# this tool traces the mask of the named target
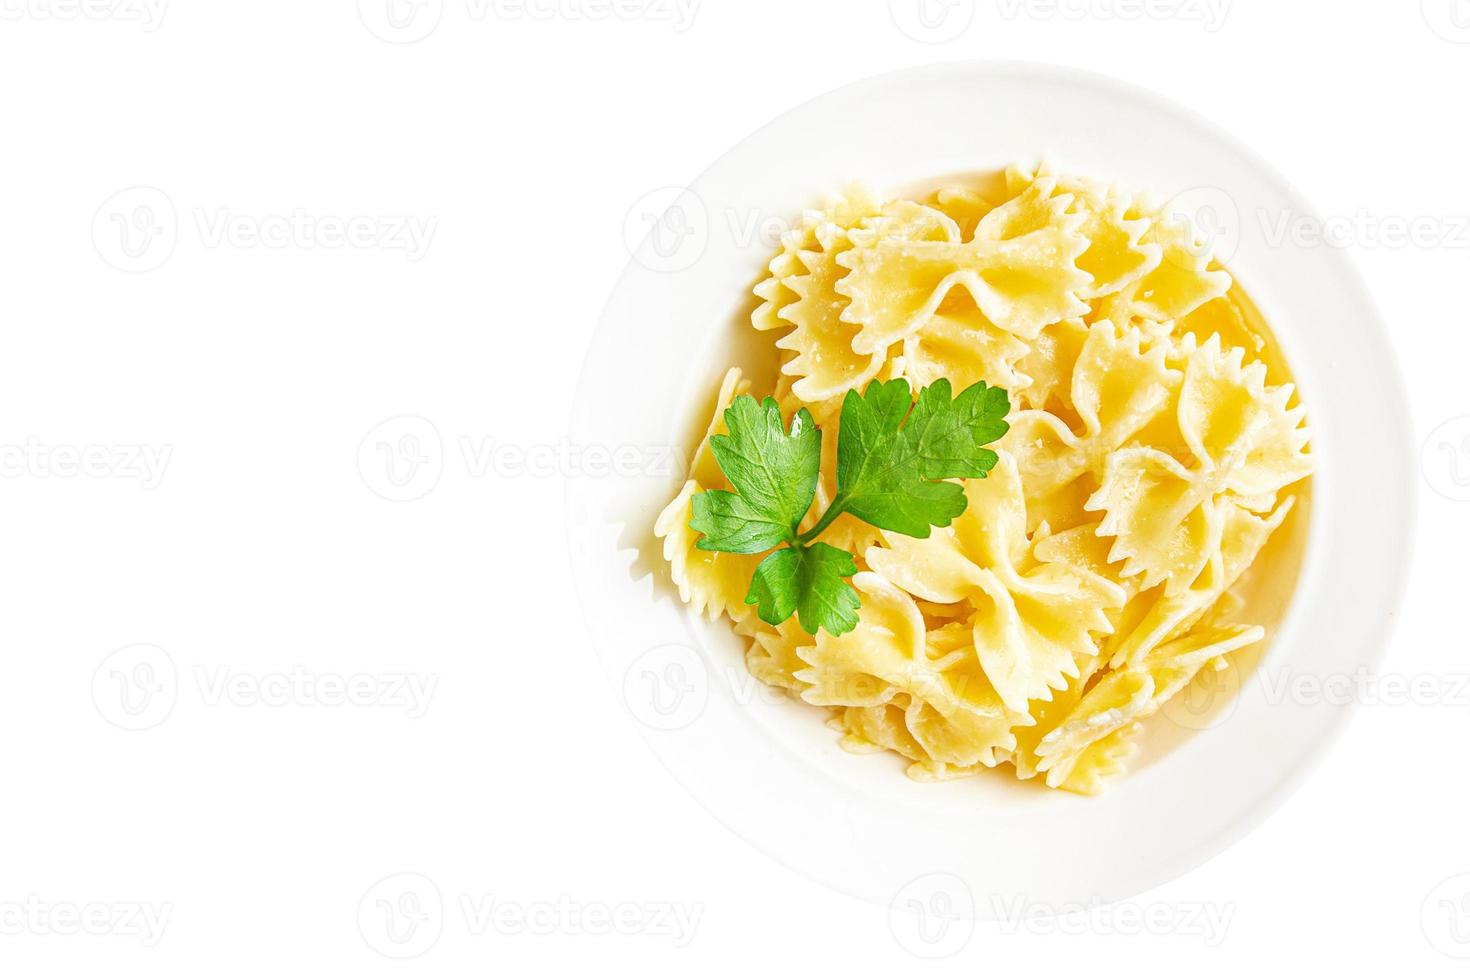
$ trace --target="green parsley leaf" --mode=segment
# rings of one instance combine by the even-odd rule
[[[754,574],[745,602],[757,605],[758,616],[767,623],[778,626],[796,613],[803,629],[814,636],[820,628],[835,636],[852,630],[858,623],[859,596],[846,580],[859,571],[850,552],[821,543],[815,543],[808,546],[787,547],[773,552],[761,561]]]
[[[999,459],[986,445],[1007,433],[1008,393],[978,382],[955,397],[947,379],[921,390],[915,403],[907,381],[872,382],[864,392],[849,391],[841,408],[837,453],[837,491],[834,499],[810,530],[799,534],[798,527],[810,508],[819,475],[822,434],[805,408],[796,413],[787,432],[777,402],[740,395],[723,414],[728,433],[711,438],[711,449],[732,490],[708,490],[693,497],[691,527],[700,533],[699,549],[750,555],[777,548],[757,565],[745,600],[765,622],[777,626],[797,614],[804,630],[839,635],[858,625],[859,595],[846,580],[858,571],[853,554],[815,540],[844,512],[877,527],[915,537],[928,538],[932,526],[947,526],[966,509],[967,499],[956,478],[984,478]]]
[[[760,403],[747,394],[736,398],[724,414],[728,433],[711,438],[712,452],[734,491],[711,490],[694,497],[691,527],[705,536],[698,543],[699,549],[744,554],[759,553],[796,537],[797,526],[811,506],[819,474],[822,436],[807,409],[801,409],[793,419],[789,434],[784,430],[780,410],[774,398]]]
[[[923,475],[930,479],[961,478],[984,478],[998,461],[998,455],[983,445],[999,440],[1010,429],[1005,417],[1010,409],[1007,391],[980,383],[969,386],[956,399],[951,399],[951,385],[947,379],[941,379],[920,391],[917,402],[901,433],[915,447]]]
[[[901,378],[886,382],[872,382],[862,394],[850,390],[843,402],[838,447],[838,483],[836,501],[844,511],[880,528],[918,538],[928,538],[932,526],[946,527],[965,510],[966,499],[961,485],[941,481],[952,477],[983,478],[999,459],[995,453],[982,447],[1009,430],[1004,418],[1010,407],[1006,392],[977,382],[955,399],[948,380],[941,380],[923,390],[911,411],[909,383]]]
[[[773,520],[738,494],[723,490],[709,490],[693,496],[690,527],[704,535],[697,543],[698,549],[739,554],[757,554],[789,541],[790,526],[779,520]]]

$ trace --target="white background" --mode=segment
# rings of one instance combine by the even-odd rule
[[[654,977],[758,972],[1026,971],[1233,976],[1253,967],[1461,977],[1470,953],[1470,877],[1470,844],[1461,747],[1470,731],[1462,541],[1470,524],[1470,464],[1467,324],[1470,2],[1154,2],[1141,14],[1125,0],[934,2],[935,30],[916,29],[910,1],[629,0],[601,19],[573,0],[494,5],[433,0],[396,30],[379,3],[0,0],[0,285],[0,585],[6,624],[0,706],[9,790],[0,818],[0,972],[14,977],[461,976],[634,969]],[[1249,838],[1185,877],[1128,903],[1159,926],[1121,931],[1106,917],[956,927],[942,946],[893,935],[888,910],[841,896],[766,859],[704,812],[656,762],[595,660],[569,581],[562,484],[586,477],[576,464],[517,466],[561,448],[580,359],[649,192],[686,182],[750,130],[808,97],[881,70],[951,59],[1002,57],[1074,64],[1140,83],[1196,108],[1253,146],[1341,226],[1394,334],[1424,451],[1417,564],[1385,672],[1430,690],[1415,703],[1367,703],[1303,789]],[[419,929],[386,934],[385,900],[406,921],[419,897]],[[1418,244],[1386,243],[1382,229],[1417,220]],[[1199,908],[1229,919],[1222,935],[1194,927]]]

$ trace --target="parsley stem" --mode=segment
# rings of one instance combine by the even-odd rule
[[[823,532],[845,511],[846,499],[839,494],[827,508],[817,523],[808,531],[798,536],[796,543],[800,545],[808,545]]]

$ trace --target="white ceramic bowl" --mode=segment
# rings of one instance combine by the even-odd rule
[[[1226,717],[1150,750],[1100,797],[1083,798],[1015,782],[1002,772],[944,784],[911,783],[896,757],[842,752],[818,709],[770,696],[744,672],[741,645],[725,622],[708,624],[687,615],[669,584],[650,525],[684,477],[661,447],[693,448],[720,377],[730,363],[770,372],[770,363],[753,352],[770,345],[748,328],[749,290],[773,249],[765,231],[856,178],[884,191],[943,175],[987,170],[1050,153],[1061,170],[1110,178],[1126,187],[1185,195],[1221,226],[1229,266],[1257,303],[1281,342],[1307,402],[1317,462],[1305,560],[1294,596],[1257,671],[1327,678],[1375,664],[1385,648],[1403,585],[1412,526],[1410,435],[1403,388],[1383,327],[1363,286],[1341,250],[1274,240],[1271,230],[1282,216],[1313,214],[1283,178],[1205,120],[1144,91],[1099,76],[1034,64],[952,63],[889,74],[853,84],[794,109],[745,139],[690,186],[629,214],[630,228],[655,222],[610,298],[581,378],[571,436],[574,445],[604,448],[623,461],[624,475],[574,480],[569,488],[568,519],[575,579],[599,659],[654,750],[691,793],[740,836],[798,871],[850,894],[887,904],[923,875],[962,883],[980,917],[1017,898],[1049,905],[1121,898],[1163,882],[1220,852],[1276,807],[1323,755],[1349,708],[1282,698],[1276,686],[1246,682]]]

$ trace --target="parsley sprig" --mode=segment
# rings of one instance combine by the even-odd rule
[[[841,514],[849,514],[878,528],[918,538],[928,538],[931,527],[946,527],[965,510],[967,502],[962,486],[948,480],[985,477],[999,457],[985,445],[1005,435],[1010,406],[1006,391],[978,382],[954,397],[948,379],[923,388],[914,401],[907,380],[897,379],[848,392],[841,408],[837,450],[837,488],[833,500],[807,532],[798,528],[811,506],[819,476],[823,433],[805,407],[797,412],[786,429],[776,400],[738,396],[724,414],[728,434],[713,436],[710,449],[733,490],[709,490],[694,496],[691,527],[702,535],[698,549],[739,554],[756,554],[773,549],[756,567],[746,599],[765,622],[777,626],[797,614],[803,630],[841,635],[858,625],[859,595],[846,580],[858,572],[853,554],[817,540]]]

